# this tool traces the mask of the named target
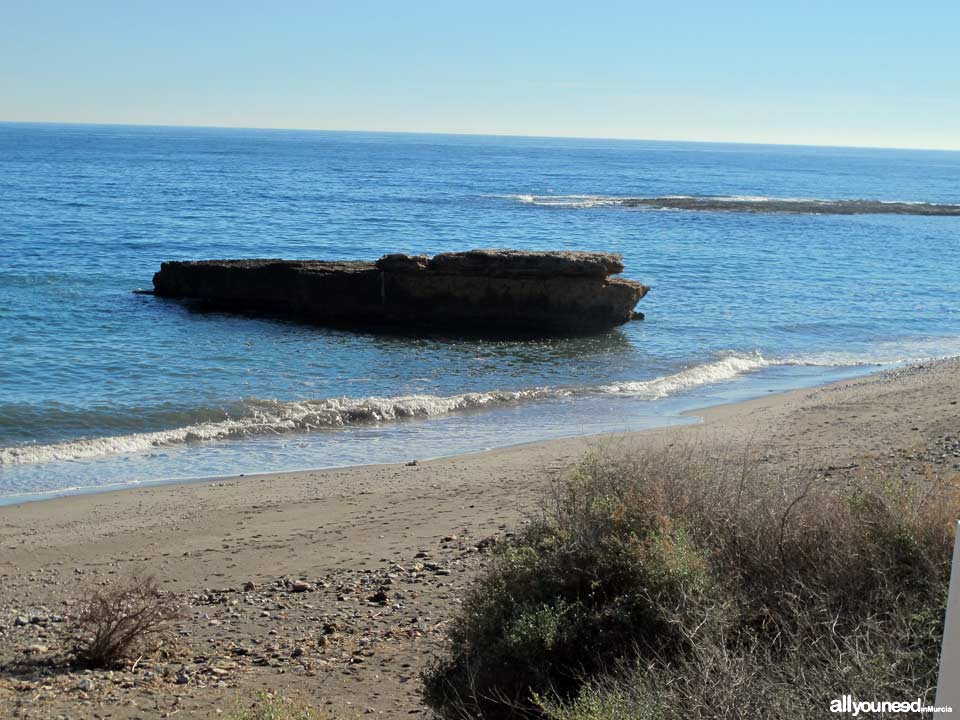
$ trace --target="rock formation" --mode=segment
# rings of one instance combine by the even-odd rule
[[[275,312],[322,324],[364,327],[438,328],[508,334],[518,332],[536,335],[564,335],[600,332],[633,319],[635,305],[649,289],[631,280],[609,277],[624,270],[620,254],[576,252],[533,252],[510,250],[475,250],[433,256],[385,255],[375,263],[360,261],[228,260],[164,262],[152,280],[158,296],[196,299],[216,308]]]

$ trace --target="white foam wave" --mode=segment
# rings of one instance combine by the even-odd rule
[[[483,393],[469,393],[452,396],[414,395],[390,398],[372,397],[358,399],[340,398],[294,402],[256,401],[251,403],[250,414],[240,418],[195,424],[169,430],[85,439],[48,445],[27,445],[0,449],[0,465],[83,459],[121,453],[139,452],[155,448],[195,442],[225,440],[261,435],[303,432],[361,424],[372,424],[409,418],[438,416],[454,412],[488,407],[552,396],[557,398],[566,391],[547,389],[534,389],[521,391],[499,391]]]
[[[28,445],[0,448],[0,466],[93,458],[110,455],[132,453],[197,442],[219,441],[274,434],[298,433],[357,425],[386,423],[411,418],[430,418],[457,412],[494,408],[523,402],[605,394],[612,394],[655,400],[706,385],[720,383],[773,365],[834,365],[877,364],[858,361],[839,362],[835,357],[769,360],[758,354],[741,354],[731,353],[721,358],[649,380],[570,388],[545,387],[516,391],[473,392],[449,396],[413,395],[396,397],[338,398],[289,402],[254,400],[247,404],[248,412],[242,417],[199,423],[173,429],[78,440],[47,445]]]
[[[660,399],[688,389],[733,379],[741,375],[780,363],[768,361],[758,354],[752,355],[731,355],[723,359],[686,369],[675,374],[650,380],[603,385],[598,388],[600,392],[632,395],[650,399]]]

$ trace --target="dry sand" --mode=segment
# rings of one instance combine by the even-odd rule
[[[341,717],[430,715],[418,700],[419,672],[443,646],[444,627],[465,586],[488,557],[486,539],[518,525],[550,478],[570,467],[588,448],[637,449],[652,443],[705,442],[751,447],[773,468],[805,467],[839,479],[850,473],[882,471],[917,477],[960,473],[960,360],[951,359],[808,390],[796,391],[703,411],[704,423],[624,435],[559,440],[425,462],[244,477],[193,484],[156,486],[0,508],[0,717],[75,718],[213,717],[249,700],[259,688],[283,688]],[[62,649],[76,599],[111,579],[144,572],[156,575],[166,589],[182,594],[187,606],[174,643],[163,653],[120,671],[86,673],[43,665]],[[309,591],[294,592],[294,579],[309,583]]]

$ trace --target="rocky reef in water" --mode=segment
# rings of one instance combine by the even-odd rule
[[[600,332],[642,316],[633,309],[649,288],[637,282],[613,276],[623,271],[622,256],[617,254],[578,252],[535,252],[511,250],[474,250],[433,256],[396,254],[385,255],[375,262],[259,259],[163,262],[153,279],[156,296],[193,299],[218,309],[270,312],[318,323],[343,327],[374,328],[438,329],[496,334],[571,335]]]

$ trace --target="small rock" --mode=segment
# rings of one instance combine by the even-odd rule
[[[389,597],[387,593],[384,588],[380,588],[377,592],[368,597],[368,601],[375,602],[381,604],[385,604],[389,601]]]
[[[313,586],[309,583],[305,581],[301,580],[296,580],[291,583],[290,587],[290,591],[296,593],[306,592],[310,592],[314,590]]]
[[[79,681],[75,687],[78,690],[84,692],[89,692],[94,689],[94,684],[92,680],[88,678],[84,678]]]
[[[419,464],[417,460],[413,460],[406,463],[404,464],[409,467],[415,466],[418,466]]]

